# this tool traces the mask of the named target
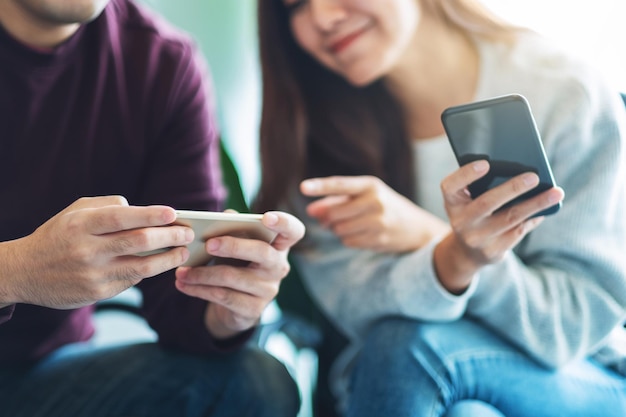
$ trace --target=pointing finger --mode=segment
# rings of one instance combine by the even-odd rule
[[[360,194],[375,186],[377,179],[371,176],[331,176],[331,177],[307,179],[301,182],[300,187],[302,193],[309,196],[341,195],[339,194],[355,195]]]

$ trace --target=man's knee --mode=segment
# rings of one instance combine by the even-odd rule
[[[300,395],[297,385],[283,364],[267,353],[256,348],[246,348],[237,354],[236,373],[233,377],[232,383],[240,393],[240,398],[246,398],[249,403],[254,403],[258,411],[254,416],[280,417],[297,416],[300,406]]]

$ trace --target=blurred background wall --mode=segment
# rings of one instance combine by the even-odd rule
[[[614,84],[619,91],[626,91],[626,55],[623,44],[626,37],[626,0],[597,0],[593,1],[583,0],[483,0],[490,8],[509,20],[522,25],[527,26],[550,38],[572,52],[588,60],[605,74],[608,80]]]
[[[258,68],[256,22],[256,0],[142,0],[142,2],[157,11],[178,27],[190,33],[196,40],[209,63],[217,96],[220,127],[225,145],[239,172],[244,194],[248,201],[253,197],[259,183],[258,130],[260,114],[260,76]]]

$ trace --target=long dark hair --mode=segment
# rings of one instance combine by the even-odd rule
[[[409,134],[403,108],[380,80],[363,87],[354,87],[343,78],[324,67],[296,44],[289,25],[289,14],[281,0],[258,0],[259,37],[263,90],[260,142],[262,177],[261,186],[255,202],[255,210],[262,211],[273,209],[285,202],[287,192],[305,177],[336,175],[372,175],[380,178],[399,193],[411,198],[414,188],[414,179]],[[489,38],[504,38],[510,34],[512,27],[493,16],[474,0],[420,0],[424,11],[437,16],[453,29]]]

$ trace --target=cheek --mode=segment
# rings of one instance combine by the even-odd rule
[[[311,26],[306,23],[303,18],[297,18],[292,19],[291,26],[291,30],[295,40],[298,45],[304,50],[310,53],[315,55],[316,45],[318,45],[320,41],[319,37]]]
[[[297,44],[317,61],[326,66],[332,68],[332,58],[323,45],[323,40],[322,38],[315,28],[310,25],[302,24],[295,19],[294,20],[291,25],[292,33]]]

